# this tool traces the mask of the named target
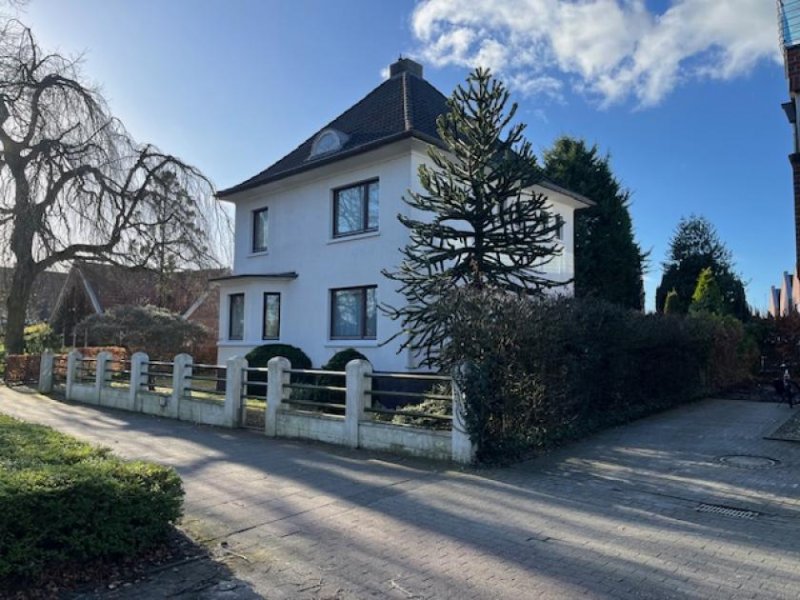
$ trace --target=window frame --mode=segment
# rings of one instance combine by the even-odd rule
[[[377,339],[377,284],[372,285],[352,286],[337,288],[332,288],[329,290],[330,306],[330,314],[329,339],[332,341],[347,340],[363,340],[368,341]],[[336,303],[335,298],[337,292],[353,291],[357,290],[362,292],[359,315],[361,319],[360,328],[360,334],[357,336],[338,336],[334,335]],[[367,335],[367,290],[375,290],[376,298],[376,308],[375,331],[374,335]]]
[[[556,213],[555,216],[556,223],[556,227],[555,238],[560,242],[564,242],[565,231],[566,219],[560,214]]]
[[[245,337],[245,295],[242,291],[238,293],[228,294],[228,341],[243,341]],[[241,337],[236,337],[232,336],[233,320],[234,298],[241,298],[242,313],[241,324]]]
[[[380,206],[380,183],[379,178],[372,178],[341,186],[333,189],[333,210],[332,237],[335,239],[375,232],[379,231],[379,224],[380,210],[378,210],[376,217],[377,226],[373,227],[369,227],[369,190],[371,185],[377,184],[378,188],[378,206]],[[362,191],[361,196],[362,207],[361,222],[362,228],[355,230],[342,233],[338,231],[339,203],[339,196],[341,192],[353,189],[354,188],[361,188]]]
[[[280,340],[281,320],[281,292],[264,292],[262,298],[262,340]],[[277,336],[267,336],[266,332],[267,326],[267,298],[270,296],[276,296],[278,304],[277,325]]]
[[[267,252],[269,244],[268,241],[269,217],[269,207],[264,207],[252,211],[251,242],[251,251],[253,254]],[[267,219],[266,230],[264,233],[264,246],[257,248],[256,243],[257,236],[256,235],[257,228],[259,221],[258,216],[263,213],[266,214]]]

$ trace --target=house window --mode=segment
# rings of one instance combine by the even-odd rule
[[[564,240],[564,230],[565,222],[564,218],[560,215],[555,215],[556,223],[556,228],[557,228],[555,233],[556,239],[563,242]]]
[[[361,183],[334,191],[334,222],[333,233],[334,237],[338,237],[374,231],[378,230],[378,218],[379,184],[377,180]]]
[[[280,335],[280,293],[264,292],[263,311],[263,325],[262,338],[266,340],[271,339],[279,339]]]
[[[253,225],[252,248],[252,252],[263,252],[267,250],[268,231],[268,208],[263,208],[253,212]]]
[[[229,340],[243,340],[244,336],[244,302],[245,296],[241,293],[229,295]]]
[[[376,286],[358,287],[331,290],[331,339],[376,339],[376,319],[377,315]]]

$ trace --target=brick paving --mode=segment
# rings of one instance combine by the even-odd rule
[[[236,575],[269,599],[442,598],[643,598],[800,598],[800,444],[762,439],[791,413],[787,406],[727,400],[706,400],[602,433],[534,460],[507,469],[455,470],[432,463],[298,442],[270,440],[252,432],[215,429],[117,411],[69,404],[1,389],[0,411],[109,446],[122,456],[147,459],[174,466],[183,477],[187,494],[184,528],[213,545],[226,541]],[[770,457],[780,462],[771,468],[747,469],[726,465],[718,458],[738,454]],[[704,503],[758,512],[755,518],[739,518],[697,510]]]

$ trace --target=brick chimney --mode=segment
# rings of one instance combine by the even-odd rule
[[[415,61],[408,58],[400,57],[397,62],[390,64],[390,77],[394,77],[403,73],[407,73],[415,76],[423,80],[423,66]]]

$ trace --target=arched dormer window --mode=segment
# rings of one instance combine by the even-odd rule
[[[319,156],[337,151],[343,147],[347,140],[347,136],[341,132],[333,129],[325,129],[318,134],[312,145],[309,158],[315,158]]]

